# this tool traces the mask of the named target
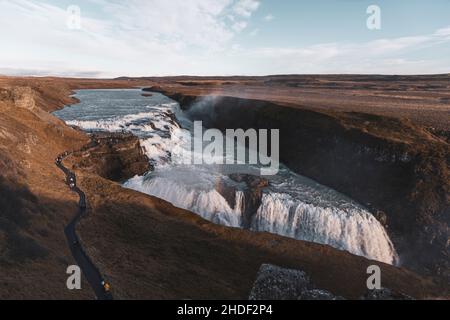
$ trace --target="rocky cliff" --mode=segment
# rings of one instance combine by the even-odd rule
[[[280,145],[281,161],[297,172],[335,189],[366,205],[386,227],[400,254],[403,264],[424,272],[449,277],[450,263],[449,249],[450,243],[450,146],[445,140],[422,127],[407,120],[363,113],[347,112],[315,111],[304,108],[295,108],[266,101],[222,96],[196,96],[155,87],[160,91],[180,102],[181,106],[192,119],[201,120],[205,126],[222,129],[231,128],[280,129]]]
[[[152,170],[149,160],[143,151],[137,137],[129,134],[119,133],[95,133],[90,136],[91,142],[78,151],[74,153],[70,159],[72,163],[72,169],[92,173],[113,181],[122,182],[137,175],[143,175]]]

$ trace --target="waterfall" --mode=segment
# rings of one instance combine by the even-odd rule
[[[140,90],[116,91],[90,91],[77,93],[82,103],[56,112],[70,125],[76,125],[87,130],[119,131],[124,130],[131,132],[140,138],[142,148],[155,166],[155,171],[144,176],[131,178],[124,186],[165,200],[176,206],[193,212],[214,223],[232,227],[243,227],[243,209],[245,193],[239,187],[235,189],[235,204],[230,204],[216,189],[217,182],[227,178],[218,168],[190,165],[192,159],[203,156],[192,151],[191,142],[190,124],[188,119],[183,119],[184,127],[175,121],[175,113],[180,112],[179,105],[156,93],[150,98],[140,97]],[[270,186],[264,189],[259,209],[252,216],[250,228],[255,231],[265,231],[297,239],[324,244],[362,256],[394,265],[399,261],[396,252],[384,228],[365,208],[332,189],[322,186],[283,167],[277,176],[269,178]]]
[[[350,209],[345,211],[338,208],[329,207],[325,208],[308,204],[298,200],[294,201],[289,195],[272,193],[263,195],[262,204],[253,218],[251,226],[254,231],[265,231],[283,235],[297,239],[329,245],[339,249],[348,251],[354,254],[390,264],[397,264],[398,258],[392,243],[382,225],[368,212],[364,210]]]
[[[236,205],[232,208],[224,197],[218,192],[214,188],[210,189],[204,188],[190,188],[189,185],[185,185],[179,181],[172,180],[166,176],[164,177],[156,177],[149,179],[142,177],[136,177],[131,179],[124,184],[125,187],[151,195],[165,200],[171,203],[177,207],[185,209],[198,214],[204,218],[214,223],[231,227],[241,227],[242,213],[241,211],[243,198],[243,192],[236,192]]]

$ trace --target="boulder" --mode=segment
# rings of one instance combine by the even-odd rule
[[[257,275],[257,278],[250,294],[249,300],[296,300],[302,293],[305,290],[310,286],[310,282],[309,278],[305,272],[298,270],[285,269],[269,264],[263,264],[260,269]]]

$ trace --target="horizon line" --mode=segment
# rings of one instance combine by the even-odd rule
[[[19,78],[35,78],[39,79],[48,78],[66,79],[105,80],[126,80],[139,79],[162,78],[258,78],[300,76],[375,76],[398,77],[410,77],[433,76],[450,76],[450,72],[445,72],[441,73],[403,74],[394,74],[372,73],[306,73],[302,74],[300,73],[284,74],[282,73],[278,74],[256,75],[191,75],[187,74],[173,75],[162,75],[134,76],[101,77],[72,76],[54,75],[36,75],[30,74],[24,75],[4,74],[0,74],[0,77]]]

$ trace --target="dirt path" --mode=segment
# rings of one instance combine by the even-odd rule
[[[86,253],[83,248],[76,233],[76,226],[80,219],[86,214],[87,206],[85,193],[76,186],[76,175],[70,171],[62,164],[62,160],[70,154],[66,152],[65,154],[59,156],[56,161],[57,167],[63,171],[66,176],[67,183],[72,191],[79,195],[79,209],[77,214],[65,228],[65,233],[71,253],[95,293],[97,299],[102,300],[112,300],[113,296],[106,287],[110,287],[103,278],[99,270]]]

